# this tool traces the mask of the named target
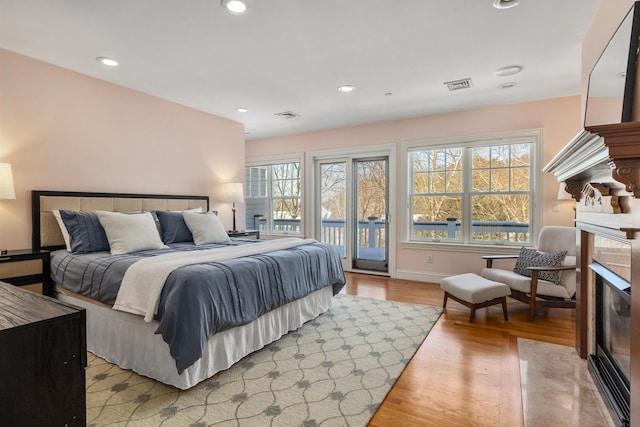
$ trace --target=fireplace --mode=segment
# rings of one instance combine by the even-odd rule
[[[588,366],[594,380],[608,408],[614,423],[618,426],[630,426],[630,384],[631,296],[631,287],[629,282],[598,262],[594,262],[588,266],[595,274],[595,315],[594,319],[595,327],[595,352],[589,356]]]

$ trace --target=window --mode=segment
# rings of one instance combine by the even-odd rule
[[[536,234],[533,211],[534,201],[534,165],[538,137],[533,135],[515,137],[454,141],[445,144],[415,144],[408,148],[409,192],[409,239],[414,242],[444,242],[453,243],[522,245],[531,243],[531,236]]]
[[[246,221],[247,227],[258,229],[265,234],[301,234],[302,198],[301,164],[298,160],[293,162],[254,165],[245,167],[245,183]]]

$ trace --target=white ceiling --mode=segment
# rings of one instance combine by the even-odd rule
[[[53,64],[245,124],[246,139],[252,139],[326,129],[580,94],[581,42],[600,0],[520,0],[520,6],[502,10],[493,9],[493,0],[251,0],[249,13],[239,16],[227,14],[216,0],[0,0],[0,47]],[[444,82],[470,77],[474,87],[449,93]],[[507,78],[494,75],[497,68],[513,64],[524,65],[524,72]],[[105,55],[121,62],[118,68],[108,68],[94,59]],[[348,83],[358,87],[353,93],[339,93],[336,87]],[[273,114],[291,110],[302,117],[287,120]],[[500,84],[512,81],[518,84],[512,89],[498,89]],[[235,107],[247,107],[248,113],[236,113]]]

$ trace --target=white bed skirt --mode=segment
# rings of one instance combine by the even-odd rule
[[[140,374],[181,389],[187,389],[229,367],[247,355],[261,348],[328,310],[333,300],[332,286],[327,286],[304,297],[268,312],[251,323],[221,332],[211,337],[203,352],[203,357],[178,376],[175,361],[170,357],[169,348],[160,335],[154,333],[157,328],[157,321],[147,323],[139,316],[99,306],[68,295],[58,294],[57,299],[86,309],[87,349],[96,355],[125,369],[130,369]]]

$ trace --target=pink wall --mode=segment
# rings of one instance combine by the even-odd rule
[[[220,203],[220,183],[230,181],[244,181],[244,132],[242,124],[189,108],[7,51],[0,48],[0,162],[12,163],[17,200],[0,200],[0,247],[11,249],[31,247],[30,190],[58,190],[210,195],[213,209],[220,208],[222,220],[231,227],[230,205]],[[243,212],[239,212],[239,219],[245,218]]]
[[[580,96],[563,98],[475,110],[333,130],[251,141],[247,141],[245,151],[247,158],[301,152],[313,152],[343,148],[385,144],[396,144],[398,178],[402,175],[400,164],[402,154],[401,143],[437,138],[530,129],[543,129],[543,157],[541,166],[545,165],[580,129],[582,124]],[[436,252],[432,249],[403,248],[398,240],[397,245],[397,263],[398,277],[432,279],[446,275],[481,271],[483,264],[478,253]],[[544,193],[543,222],[548,225],[573,225],[573,210],[571,204],[560,203],[560,212],[552,212],[552,203],[557,197],[558,185],[553,174],[543,174]],[[396,202],[396,218],[404,211],[400,205],[400,193]],[[434,253],[434,264],[425,264],[426,253]]]

